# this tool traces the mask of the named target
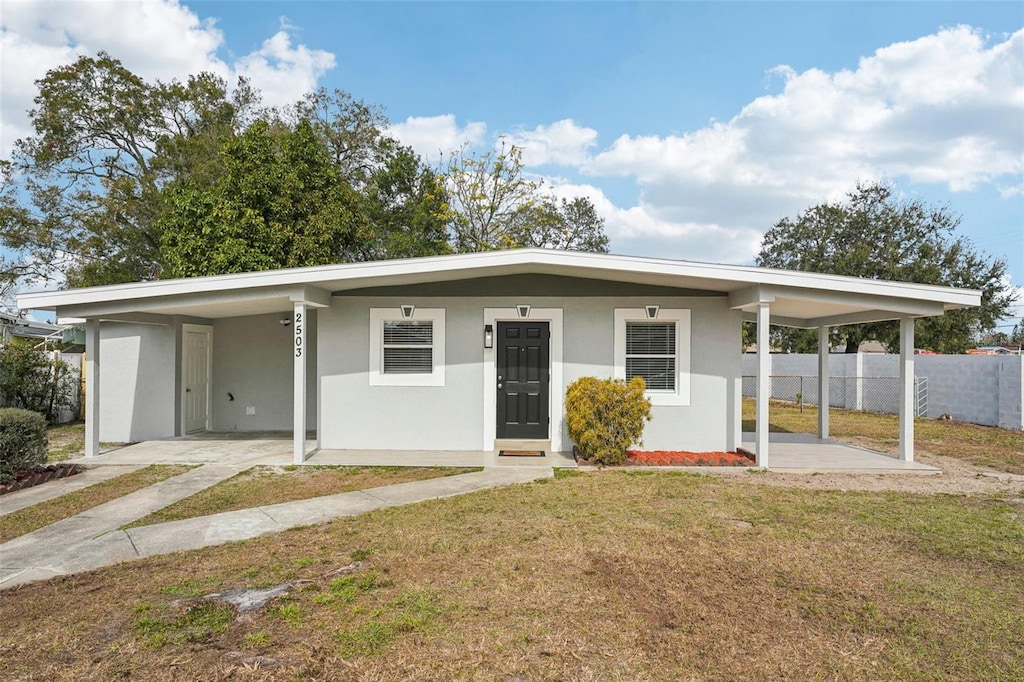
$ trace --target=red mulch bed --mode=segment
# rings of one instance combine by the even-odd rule
[[[653,466],[737,466],[748,467],[756,465],[754,459],[746,455],[733,452],[699,452],[677,451],[639,451],[629,450],[627,454],[627,463],[632,465]]]

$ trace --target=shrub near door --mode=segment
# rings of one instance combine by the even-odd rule
[[[567,386],[565,409],[568,432],[581,458],[598,464],[613,465],[622,464],[626,458],[626,451],[630,446],[640,443],[645,425],[651,418],[651,404],[644,394],[646,386],[642,378],[636,377],[629,381],[583,377]]]

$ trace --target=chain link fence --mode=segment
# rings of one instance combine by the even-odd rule
[[[835,376],[828,379],[828,403],[831,407],[862,411],[898,414],[900,405],[900,377],[855,377]],[[814,376],[784,375],[773,375],[769,377],[770,399],[794,403],[800,406],[817,406],[819,402],[818,389],[818,378]],[[927,415],[927,377],[915,377],[915,416]],[[757,376],[742,376],[744,397],[756,397],[757,387]]]

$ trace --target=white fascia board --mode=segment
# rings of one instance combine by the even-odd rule
[[[538,249],[513,250],[310,267],[114,285],[50,292],[23,293],[17,297],[20,308],[45,310],[103,302],[126,301],[302,285],[321,288],[328,291],[378,285],[386,282],[451,280],[479,276],[538,272],[621,280],[684,287],[690,279],[721,282],[720,292],[728,292],[751,285],[759,285],[857,293],[940,302],[949,307],[966,307],[980,305],[980,291],[909,283],[901,283],[813,273],[663,259]]]
[[[881,310],[875,309],[824,317],[804,318],[771,314],[770,319],[772,325],[794,328],[807,329],[815,329],[821,327],[833,327],[847,325],[898,320],[907,317],[927,317],[941,314],[937,312],[925,314],[908,314],[895,312],[891,310]],[[742,319],[746,322],[756,322],[756,312],[742,311]]]

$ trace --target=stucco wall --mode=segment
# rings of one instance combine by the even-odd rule
[[[738,387],[740,375],[740,317],[722,297],[592,297],[566,298],[544,297],[443,298],[402,296],[398,297],[336,297],[332,308],[319,311],[319,343],[318,361],[321,377],[321,444],[322,448],[480,450],[484,431],[483,308],[512,308],[517,304],[563,309],[563,385],[553,388],[563,393],[567,384],[584,375],[611,377],[614,361],[613,308],[636,308],[648,304],[691,309],[691,405],[654,407],[654,418],[645,431],[644,448],[651,449],[721,450],[734,446],[731,435],[739,429]],[[367,375],[369,351],[369,307],[397,307],[402,304],[446,308],[446,381],[443,387],[405,387],[369,386]],[[561,423],[560,415],[552,415],[552,424]]]
[[[173,436],[175,432],[175,374],[175,333],[181,327],[105,322],[101,324],[100,357],[100,440],[104,442],[133,442]]]
[[[283,327],[279,322],[286,314],[263,315],[217,319],[214,323],[213,340],[211,404],[213,431],[291,430],[293,422],[293,336],[291,327]],[[315,428],[316,402],[316,315],[310,315],[306,341],[310,345],[307,370],[307,429]],[[246,407],[255,407],[255,415],[247,415]]]

